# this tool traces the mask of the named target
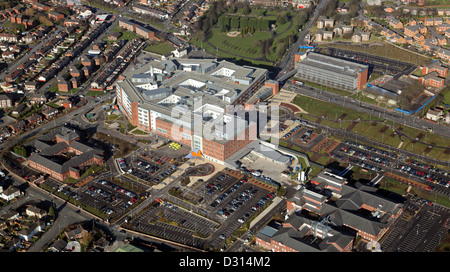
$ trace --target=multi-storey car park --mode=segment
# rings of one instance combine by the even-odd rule
[[[313,52],[309,52],[305,58],[295,63],[295,68],[297,72],[295,77],[306,81],[315,82],[321,85],[352,91],[356,89],[361,90],[367,82],[368,76],[369,66],[352,62]]]
[[[122,75],[116,85],[117,104],[132,125],[145,132],[151,132],[163,137],[200,150],[205,158],[224,164],[226,159],[244,147],[253,140],[251,135],[256,135],[256,124],[234,112],[227,111],[227,106],[248,106],[278,92],[278,85],[271,81],[267,80],[268,70],[247,66],[240,66],[227,61],[219,61],[211,59],[170,59],[162,61],[152,61],[140,68],[129,73]]]

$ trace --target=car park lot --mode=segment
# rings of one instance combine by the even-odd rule
[[[132,219],[129,225],[138,231],[179,242],[211,249],[217,248],[237,230],[247,223],[257,213],[265,209],[273,198],[275,194],[241,178],[238,172],[220,171],[205,181],[201,179],[190,186],[189,191],[186,186],[182,191],[186,190],[193,194],[205,196],[197,203],[190,204],[171,194],[159,195],[157,200],[138,216]]]
[[[223,192],[228,188],[234,185],[238,180],[237,178],[228,174],[224,172],[220,171],[206,181],[199,182],[193,189],[197,194],[204,196],[204,199],[216,199],[225,198]]]
[[[108,180],[99,179],[89,183],[83,187],[79,190],[81,198],[77,200],[83,203],[99,210],[108,215],[116,214],[119,215],[124,212],[138,201],[139,197],[136,193],[125,189]]]
[[[147,182],[151,185],[160,183],[174,172],[175,172],[177,164],[175,159],[168,157],[164,157],[148,156],[144,157],[140,156],[133,156],[125,159],[125,166],[121,169],[126,173]]]
[[[105,218],[112,219],[118,218],[137,204],[138,202],[144,195],[124,188],[109,180],[103,179],[95,179],[89,182],[85,185],[79,188],[75,188],[68,185],[52,179],[46,179],[43,183],[47,189],[62,197],[67,199],[77,205],[94,208],[104,214]]]
[[[438,207],[431,205],[419,198],[412,196],[405,203],[405,209],[403,213],[395,223],[390,232],[385,235],[381,240],[381,246],[383,251],[388,252],[432,252],[444,235],[448,232],[448,228],[447,224],[449,219],[449,210],[444,207]]]
[[[359,144],[349,141],[340,144],[330,156],[336,159],[352,163],[368,170],[371,170],[379,172],[383,170],[394,172],[421,182],[422,183],[432,186],[435,191],[437,189],[448,195],[450,193],[448,189],[450,185],[447,172],[443,170],[427,164],[408,159],[395,153],[377,149]]]
[[[332,47],[325,48],[315,48],[319,53],[323,53],[331,55],[338,58],[362,64],[366,64],[372,67],[375,72],[383,74],[389,73],[395,75],[395,77],[399,77],[403,75],[411,73],[415,70],[416,66],[414,64],[401,61],[361,52]]]

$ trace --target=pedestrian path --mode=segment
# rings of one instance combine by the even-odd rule
[[[273,201],[269,207],[268,207],[262,212],[253,220],[251,222],[249,228],[250,229],[263,218],[265,217],[267,213],[268,213],[280,203],[283,199],[279,197],[275,197]]]

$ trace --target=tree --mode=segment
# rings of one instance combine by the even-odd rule
[[[244,17],[240,17],[240,28],[243,29],[247,28],[248,27],[249,19],[248,17],[242,16]]]
[[[281,58],[284,54],[286,51],[287,47],[286,43],[282,42],[284,43],[278,43],[277,47],[276,48],[276,54],[278,58]]]
[[[53,218],[55,215],[55,213],[53,205],[52,205],[49,207],[48,216]]]
[[[308,18],[308,14],[305,12],[301,11],[296,13],[293,18],[293,21],[297,28],[304,25],[306,22]]]
[[[270,28],[270,21],[266,19],[260,18],[262,19],[258,19],[256,29],[262,31],[268,31]]]
[[[257,26],[258,19],[256,18],[250,18],[248,21],[248,25],[251,29],[252,27],[254,28],[258,27]]]
[[[278,25],[282,25],[288,22],[289,18],[288,17],[288,13],[286,12],[282,12],[277,15],[276,21]]]
[[[16,153],[18,155],[22,157],[27,157],[27,152],[25,148],[26,147],[20,146],[15,146],[14,149],[14,153]]]
[[[251,10],[248,2],[245,2],[244,6],[241,9],[241,11],[243,15],[247,15],[251,13]]]
[[[24,10],[24,14],[30,17],[33,17],[35,15],[36,11],[35,9],[31,8],[27,9],[25,12]]]
[[[328,17],[332,17],[334,15],[337,5],[337,1],[335,0],[329,0],[325,8],[324,15],[324,16]]]
[[[230,25],[231,29],[239,29],[239,17],[234,16],[234,17],[231,18],[231,20]]]
[[[54,26],[53,22],[48,18],[44,16],[40,16],[39,19],[39,21],[43,24],[47,26],[52,26],[50,27]]]

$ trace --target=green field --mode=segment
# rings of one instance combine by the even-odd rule
[[[297,95],[293,102],[309,113],[307,114],[302,114],[302,118],[315,122],[319,122],[323,125],[334,128],[339,128],[359,134],[375,141],[390,145],[395,149],[402,143],[401,148],[422,155],[445,161],[450,160],[450,152],[445,152],[445,149],[436,147],[431,148],[427,145],[432,144],[443,147],[450,148],[450,142],[448,138],[433,134],[432,132],[426,132],[410,127],[388,121],[384,121],[380,118],[363,113],[340,106],[299,95]],[[399,130],[404,134],[412,138],[403,137],[401,139],[394,131],[393,128]],[[421,142],[427,143],[423,144],[415,141],[416,137]]]
[[[443,98],[444,99],[442,101],[445,106],[447,104],[450,105],[450,87],[448,87],[442,91],[441,94]]]
[[[250,59],[258,59],[262,57],[261,50],[256,45],[257,41],[262,40],[268,39],[271,37],[269,32],[262,32],[260,31],[256,32],[252,35],[242,37],[240,36],[234,37],[230,37],[225,34],[227,33],[221,33],[218,29],[214,29],[211,34],[211,36],[208,40],[213,46],[219,48],[224,51],[243,56]]]
[[[368,47],[350,44],[343,44],[333,43],[325,45],[319,45],[319,47],[323,47],[327,46],[356,51],[375,55],[379,56],[398,60],[411,63],[418,65],[422,65],[428,61],[432,60],[432,58],[421,55],[416,54],[406,49],[400,48],[383,41],[377,41],[377,44],[381,45],[366,46]]]
[[[156,43],[148,45],[145,49],[147,51],[161,55],[165,55],[168,54],[175,49],[174,47],[167,43],[159,42],[160,43]]]
[[[210,18],[208,17],[214,11],[208,10],[201,21],[201,25],[206,25],[209,27],[203,27],[194,34],[189,42],[215,56],[222,58],[231,58],[237,61],[251,65],[270,67],[274,65],[277,60],[285,54],[287,50],[295,41],[298,30],[307,20],[308,14],[303,11],[294,11],[263,9],[254,8],[247,10],[245,14],[243,9],[231,10],[221,11]]]

